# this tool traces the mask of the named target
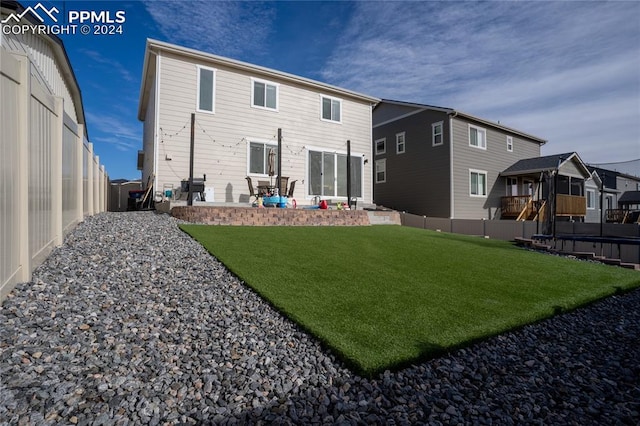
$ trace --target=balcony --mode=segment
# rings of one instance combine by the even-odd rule
[[[556,201],[557,199],[556,214],[558,216],[585,216],[587,208],[586,207],[586,197],[582,196],[576,196],[561,194],[557,194]]]

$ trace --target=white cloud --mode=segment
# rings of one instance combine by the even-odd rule
[[[89,128],[91,142],[112,145],[120,151],[131,151],[141,148],[141,129],[138,123],[132,124],[130,117],[119,117],[111,115],[103,114],[98,115],[90,112],[86,112],[86,117],[90,127]]]
[[[119,62],[115,60],[111,57],[104,57],[101,53],[94,50],[86,49],[79,49],[79,52],[88,57],[96,63],[101,65],[109,72],[114,72],[120,76],[124,80],[128,82],[136,82],[137,80],[128,69]]]
[[[247,54],[266,54],[264,47],[267,41],[275,15],[272,6],[258,2],[196,1],[146,1],[145,6],[148,12],[154,20],[162,33],[170,42],[213,53],[226,56],[238,57]]]
[[[380,97],[456,108],[549,139],[544,149],[549,152],[574,151],[594,162],[600,157],[609,161],[640,155],[640,32],[637,27],[640,17],[640,2],[601,2],[359,2],[338,46],[322,71],[323,78],[331,83]]]

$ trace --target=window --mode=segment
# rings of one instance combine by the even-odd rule
[[[269,174],[269,152],[273,149],[273,160],[274,168],[277,167],[277,145],[264,142],[251,141],[249,144],[249,174],[265,175],[265,176]]]
[[[513,139],[511,136],[507,136],[506,138],[507,146],[507,151],[509,152],[513,152]]]
[[[400,154],[405,153],[405,132],[400,133],[396,134],[396,150],[397,154]]]
[[[592,210],[596,208],[596,195],[595,190],[591,189],[587,189],[586,193],[587,197],[585,198],[587,198],[586,203],[587,201],[587,209],[588,209]]]
[[[342,102],[340,99],[321,96],[321,107],[322,109],[321,114],[322,120],[330,121],[340,123],[341,121],[341,106]]]
[[[432,126],[432,146],[436,146],[444,144],[443,143],[443,122],[439,122],[437,123],[433,123]]]
[[[470,196],[485,197],[487,196],[487,171],[470,170]]]
[[[506,195],[509,196],[518,196],[517,178],[507,177],[506,180],[507,184],[506,185],[506,191],[507,189]]]
[[[386,159],[382,159],[380,160],[376,160],[375,165],[375,182],[378,183],[382,183],[386,182]]]
[[[309,150],[308,155],[308,185],[309,196],[336,197],[347,197],[347,155],[333,152],[327,152],[316,150]],[[363,157],[351,155],[350,160],[351,190],[351,197],[362,197]]]
[[[483,149],[486,149],[486,130],[482,128],[471,125],[469,125],[469,145],[472,146]]]
[[[260,108],[263,108],[277,111],[278,107],[278,84],[260,80],[252,79],[252,106]]]
[[[215,70],[213,69],[198,66],[198,89],[197,111],[202,112],[207,112],[214,113],[215,86]]]
[[[386,138],[382,138],[384,139],[379,139],[375,141],[375,154],[378,155],[386,153]]]

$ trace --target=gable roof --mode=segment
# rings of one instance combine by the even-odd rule
[[[547,171],[553,171],[561,169],[563,165],[571,161],[575,162],[579,170],[581,170],[585,178],[591,176],[591,173],[575,151],[570,153],[556,154],[547,156],[537,157],[519,160],[511,166],[499,174],[502,176],[512,176],[517,175],[539,173]]]
[[[151,82],[149,77],[155,72],[155,61],[150,60],[160,52],[167,52],[209,63],[250,72],[256,75],[302,85],[341,96],[355,99],[372,104],[377,104],[381,99],[303,77],[221,56],[152,39],[147,39],[143,69],[138,115],[138,120],[144,120],[145,110]]]
[[[531,140],[542,145],[548,141],[538,137],[504,125],[494,122],[451,108],[408,102],[385,99],[382,99],[374,108],[374,112],[380,105],[387,104],[415,108],[415,113],[427,110],[444,112],[448,114],[453,118],[458,117],[462,117],[480,124],[497,129]],[[395,117],[397,118],[387,121],[390,122],[403,117]]]

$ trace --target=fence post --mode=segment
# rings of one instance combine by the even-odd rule
[[[94,155],[93,162],[94,160],[93,169],[94,174],[93,179],[93,189],[92,187],[94,204],[93,209],[93,214],[96,214],[100,212],[99,205],[99,192],[100,170],[100,164],[98,155]]]
[[[105,166],[101,164],[100,169],[100,212],[104,212],[105,210],[105,200],[106,190],[105,192],[106,186],[105,188],[106,183]]]
[[[20,75],[18,115],[19,140],[18,141],[18,167],[19,175],[16,190],[18,194],[17,198],[18,202],[17,216],[18,220],[17,226],[19,239],[16,242],[19,254],[20,270],[17,277],[18,282],[26,282],[31,280],[31,258],[29,248],[29,149],[30,118],[29,116],[31,95],[30,90],[30,61],[25,57],[22,56],[17,59],[20,64]]]
[[[84,125],[78,123],[77,127],[78,131],[78,138],[76,142],[77,147],[76,152],[76,165],[77,173],[75,177],[75,182],[74,182],[76,194],[75,198],[76,200],[76,211],[75,222],[79,223],[82,221],[84,216],[83,211],[83,162],[84,146],[83,141],[84,129]]]
[[[87,165],[87,215],[92,216],[94,213],[93,186],[94,175],[93,166],[94,168],[93,149],[93,144],[89,142],[88,144]]]
[[[62,146],[64,130],[64,110],[62,98],[56,97],[54,110],[55,115],[51,141],[51,173],[52,197],[51,206],[52,212],[51,216],[52,224],[52,238],[54,246],[58,246],[62,244],[63,226],[62,212],[63,208],[62,197]]]

